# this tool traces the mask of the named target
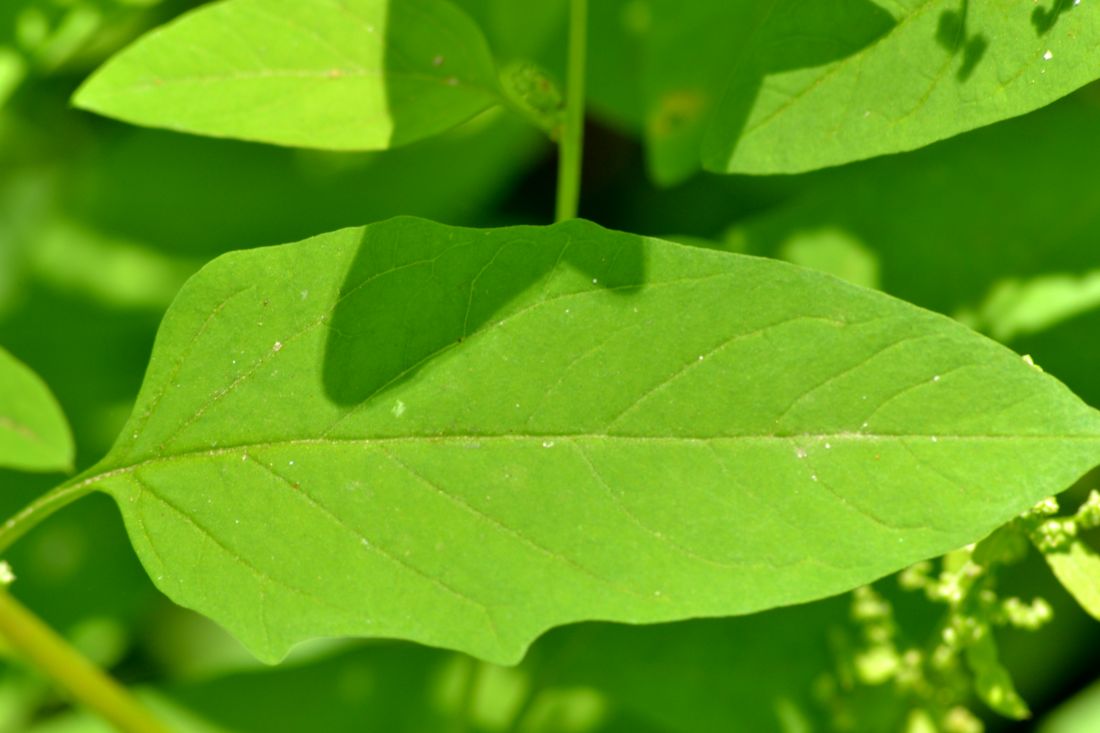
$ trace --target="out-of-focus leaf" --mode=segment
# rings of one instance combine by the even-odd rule
[[[133,242],[122,241],[86,229],[69,221],[54,219],[41,227],[28,254],[32,271],[41,281],[61,290],[79,293],[91,299],[116,308],[150,308],[158,310],[166,308],[184,281],[200,267],[198,262],[172,259]]]
[[[1037,729],[1039,733],[1093,733],[1100,729],[1100,683],[1095,683],[1068,700],[1041,721]]]
[[[1075,316],[1100,307],[1100,270],[1079,275],[1061,274],[1040,275],[1030,279],[1007,279],[996,284],[976,314],[977,323],[988,328],[991,335],[1002,342],[1008,342],[1019,336],[1040,332]]]
[[[1066,589],[1090,615],[1100,621],[1100,556],[1096,553],[1081,540],[1074,540],[1064,551],[1044,552],[1044,557],[1058,579]]]
[[[405,218],[287,246],[228,255],[188,283],[166,318],[134,416],[109,456],[79,481],[116,497],[136,547],[158,585],[173,599],[217,619],[264,659],[278,659],[295,641],[324,634],[398,637],[465,650],[489,660],[515,662],[533,638],[553,625],[594,618],[641,622],[744,613],[832,594],[970,541],[1071,482],[1096,462],[1100,418],[1053,379],[950,320],[801,268],[605,231],[586,222],[478,232]]]
[[[494,64],[479,28],[448,0],[226,0],[194,11],[143,38],[111,60],[85,83],[73,99],[77,106],[138,124],[208,135],[306,147],[342,150],[381,150],[435,135],[460,123],[500,101]]]
[[[74,453],[72,437],[63,412],[47,386],[33,371],[5,350],[0,347],[0,467],[8,467],[31,471],[66,471],[72,468]]]

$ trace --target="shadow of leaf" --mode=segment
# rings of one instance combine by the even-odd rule
[[[841,0],[826,4],[775,0],[765,3],[716,3],[709,0],[696,0],[690,3],[660,2],[655,17],[652,43],[647,136],[654,151],[652,168],[660,183],[677,183],[698,168],[699,148],[706,146],[705,158],[729,159],[740,142],[767,77],[789,71],[817,67],[849,57],[887,34],[894,26],[894,17],[868,0]]]
[[[988,49],[989,42],[984,34],[968,35],[967,22],[969,11],[969,0],[963,0],[959,11],[945,11],[940,15],[936,37],[937,43],[951,54],[952,58],[962,52],[962,61],[955,78],[964,83],[970,77]]]
[[[1054,0],[1050,8],[1036,7],[1033,11],[1031,17],[1031,21],[1036,30],[1037,35],[1042,36],[1048,33],[1054,27],[1061,15],[1071,9],[1075,4],[1074,0]]]
[[[588,247],[561,229],[556,244],[548,244],[546,229],[477,230],[448,227],[420,220],[400,219],[367,227],[348,271],[330,322],[322,377],[327,395],[338,404],[355,405],[368,401],[416,375],[423,367],[517,307],[521,294],[525,303],[538,298],[549,279],[563,266],[572,267],[597,286],[626,297],[644,281],[645,271],[639,238],[620,238],[623,243],[616,251],[603,247]],[[529,235],[538,232],[541,240],[536,244]]]

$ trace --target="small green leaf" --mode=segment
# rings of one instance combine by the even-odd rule
[[[133,123],[207,135],[306,147],[346,150],[379,150],[418,140],[449,129],[500,101],[494,65],[485,39],[473,21],[445,0],[225,0],[196,10],[146,36],[105,64],[73,97],[77,106]]]
[[[35,373],[5,350],[0,347],[0,466],[30,471],[67,471],[72,469],[74,448],[69,427],[60,407],[47,386]]]
[[[1045,559],[1060,582],[1088,613],[1100,621],[1100,556],[1096,553],[1080,539],[1074,539],[1063,551],[1043,552]]]
[[[187,284],[165,318],[133,417],[109,456],[79,482],[115,496],[142,561],[167,595],[220,621],[264,659],[276,660],[298,640],[323,635],[401,637],[511,663],[547,627],[588,619],[646,622],[738,614],[829,596],[980,538],[1040,499],[1069,485],[1100,458],[1100,417],[1054,379],[949,319],[795,266],[606,231],[586,222],[480,231],[402,218],[286,246],[232,253],[213,262]]]

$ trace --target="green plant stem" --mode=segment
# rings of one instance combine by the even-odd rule
[[[97,713],[123,733],[169,733],[169,729],[157,720],[121,686],[69,645],[66,641],[22,605],[5,590],[0,590],[0,632],[12,646],[80,702]]]
[[[50,515],[87,494],[92,490],[89,482],[83,481],[76,483],[67,483],[55,488],[41,496],[5,522],[0,528],[0,554],[6,552],[17,540]]]
[[[564,120],[559,147],[559,161],[556,212],[556,221],[565,221],[576,217],[580,195],[584,124],[587,29],[587,0],[570,0],[570,10]]]

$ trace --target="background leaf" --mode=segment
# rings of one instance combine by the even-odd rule
[[[278,659],[294,641],[318,635],[389,636],[456,648],[493,661],[515,662],[532,639],[550,626],[588,618],[643,622],[744,613],[833,594],[979,537],[1041,497],[1062,489],[1096,462],[1100,420],[1055,380],[950,320],[807,270],[614,233],[580,221],[546,229],[464,230],[403,218],[294,245],[229,255],[193,278],[167,315],[134,416],[113,452],[83,481],[116,497],[141,558],[166,594],[219,620],[264,659]]]
[[[1089,614],[1100,621],[1100,556],[1081,540],[1075,540],[1063,551],[1044,552],[1044,557],[1057,578]]]
[[[703,149],[704,166],[715,171],[769,173],[802,171],[914,148],[1044,106],[1100,76],[1100,64],[1091,50],[1100,42],[1100,17],[1095,8],[1057,0],[1027,5],[949,0],[909,0],[881,5],[893,16],[893,27],[877,41],[839,59],[812,68],[794,69],[789,59],[799,57],[798,45],[835,47],[851,23],[849,14],[836,15],[823,3],[817,20],[794,10],[795,3],[783,2],[746,53],[746,63],[736,71],[712,122]]]
[[[481,32],[469,18],[445,0],[234,0],[227,0],[197,10],[148,35],[111,60],[78,91],[74,99],[78,106],[130,122],[201,134],[297,146],[344,150],[380,150],[427,137],[457,125],[499,101],[493,62]]]
[[[60,407],[47,386],[33,371],[0,347],[0,466],[35,471],[66,471],[72,468],[74,450],[71,433]]]
[[[754,3],[713,0],[652,0],[643,3],[617,2],[608,27],[615,29],[614,58],[603,58],[598,43],[593,50],[598,106],[617,120],[642,117],[650,172],[660,183],[678,183],[702,167],[714,172],[764,174],[801,172],[914,148],[1042,107],[1100,76],[1100,65],[1092,51],[1100,41],[1100,17],[1095,8],[1062,0],[1046,0],[1028,5],[957,0],[907,0],[895,3],[843,0],[807,4],[793,0]],[[631,37],[638,62],[624,66],[620,35]],[[621,92],[626,87],[640,90],[641,108]],[[603,80],[610,71],[616,83]]]

